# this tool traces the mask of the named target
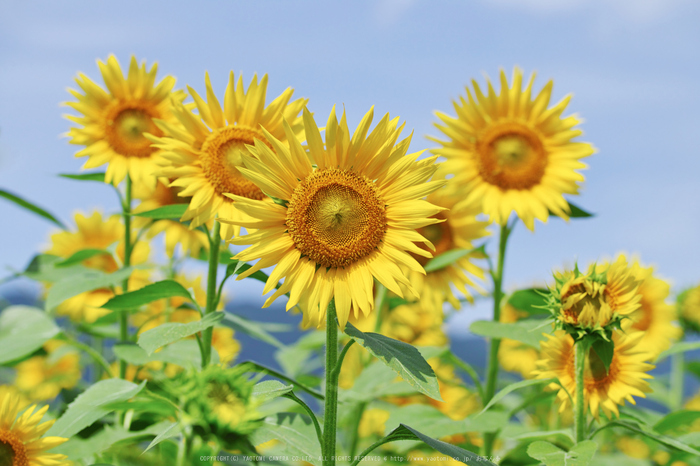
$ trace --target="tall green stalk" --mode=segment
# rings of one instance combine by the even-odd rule
[[[336,311],[334,298],[328,304],[326,319],[326,360],[325,377],[326,381],[325,388],[324,421],[322,453],[323,453],[323,466],[335,466],[336,444],[337,412],[338,384],[338,378],[336,368],[338,361],[338,328],[336,320]]]
[[[683,405],[684,385],[684,376],[685,364],[684,353],[681,352],[671,355],[671,370],[670,393],[670,407],[673,412],[681,409]]]
[[[123,267],[129,267],[131,264],[131,257],[133,245],[131,241],[131,215],[132,193],[132,181],[130,175],[127,174],[126,178],[125,195],[122,205],[125,232],[124,237],[125,248],[124,253]],[[119,312],[120,334],[120,339],[123,343],[129,340],[128,318],[129,312]],[[126,361],[120,359],[119,373],[119,377],[124,379],[126,375],[127,365]],[[129,277],[123,281],[122,288],[122,293],[128,292]]]
[[[503,296],[502,287],[506,247],[508,238],[513,228],[503,224],[500,229],[499,246],[497,268],[495,272],[492,269],[491,274],[494,283],[493,298],[493,322],[500,322],[501,301]],[[490,343],[486,380],[486,386],[484,394],[483,404],[485,405],[493,398],[496,389],[499,369],[498,354],[500,343],[500,339],[491,338]],[[490,457],[493,451],[493,446],[497,433],[487,433],[484,438],[484,456]]]
[[[584,397],[584,381],[585,359],[585,350],[583,341],[575,342],[575,374],[576,390],[575,395],[574,418],[575,439],[577,443],[585,440],[586,434],[586,405]]]
[[[213,231],[210,238],[209,257],[209,263],[207,285],[207,298],[205,314],[209,314],[215,312],[217,304],[217,275],[219,259],[219,250],[221,241],[220,234],[220,223],[215,220]],[[213,328],[209,327],[202,332],[202,368],[207,367],[211,360],[211,350]]]

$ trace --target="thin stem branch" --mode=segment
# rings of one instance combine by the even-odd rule
[[[290,392],[282,396],[294,401],[301,406],[307,413],[311,419],[314,425],[319,443],[322,448],[324,442],[322,433],[321,428],[315,414],[307,404],[293,393],[294,392]]]
[[[124,242],[125,248],[124,253],[123,266],[128,268],[131,264],[131,257],[133,245],[131,241],[131,219],[132,189],[132,180],[128,173],[126,177],[125,195],[122,201],[122,208],[124,223]],[[129,315],[128,311],[119,313],[120,333],[120,340],[126,343],[129,339],[128,319]],[[126,361],[120,360],[119,367],[119,377],[124,379],[126,375],[127,365]],[[128,293],[128,288],[129,278],[127,277],[123,282],[122,289],[122,293]]]
[[[335,466],[336,438],[337,416],[337,400],[338,394],[337,377],[334,378],[336,365],[338,362],[338,326],[336,320],[336,311],[334,299],[331,299],[327,309],[326,324],[326,363],[325,374],[326,380],[325,393],[323,441],[322,451],[323,455],[323,466]]]
[[[493,322],[500,322],[501,301],[504,294],[502,289],[505,257],[507,241],[512,230],[506,225],[501,225],[500,230],[497,271],[491,270],[491,275],[494,283],[493,298]],[[498,353],[500,345],[500,339],[492,338],[490,344],[486,377],[486,384],[483,401],[485,405],[493,398],[497,384],[499,366],[498,359]],[[485,435],[484,440],[484,456],[489,457],[492,455],[493,447],[496,437],[496,433],[490,433]]]
[[[576,391],[575,395],[574,418],[575,439],[578,444],[586,438],[586,404],[584,396],[584,381],[585,359],[585,349],[582,341],[575,342],[575,373]]]
[[[63,335],[64,339],[67,343],[76,348],[83,351],[91,357],[95,363],[96,363],[107,373],[110,378],[114,378],[114,375],[108,363],[103,356],[99,353],[93,348],[88,345],[68,337],[64,333]]]
[[[332,376],[336,383],[339,379],[343,361],[349,349],[355,342],[352,338],[344,347],[339,356],[334,369]]]
[[[209,314],[216,311],[217,291],[217,275],[219,256],[219,249],[221,241],[220,232],[220,223],[215,219],[213,232],[210,237],[209,262],[207,288],[207,301],[205,314]],[[202,368],[207,367],[211,359],[211,349],[213,328],[209,327],[202,332]]]

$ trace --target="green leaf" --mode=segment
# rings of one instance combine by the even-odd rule
[[[84,249],[77,252],[73,254],[68,258],[55,263],[55,267],[61,267],[61,268],[81,263],[83,261],[95,256],[100,255],[107,255],[111,256],[111,252],[101,249]]]
[[[88,272],[92,270],[79,264],[75,264],[71,266],[57,267],[58,262],[64,261],[61,257],[45,254],[38,254],[32,258],[22,275],[36,281],[49,282],[54,282],[62,280],[77,274]]]
[[[379,334],[362,332],[348,322],[345,328],[345,333],[396,372],[407,382],[426,395],[439,401],[443,401],[440,395],[437,379],[433,370],[417,349],[411,345]]]
[[[608,375],[614,352],[614,340],[605,341],[603,338],[597,338],[594,342],[593,340],[591,347],[592,353],[589,353],[589,361],[592,366],[598,363],[602,363],[605,369],[605,373]],[[597,358],[593,358],[594,354]]]
[[[181,284],[174,280],[162,280],[139,289],[115,296],[101,307],[115,311],[122,311],[135,309],[141,306],[160,299],[175,297],[184,297],[193,303],[193,299],[189,292]]]
[[[496,466],[495,464],[480,456],[472,452],[428,436],[411,427],[401,424],[383,439],[389,442],[403,440],[417,440],[422,442],[439,452],[444,454],[457,461],[470,465],[477,464],[487,466]]]
[[[453,249],[438,255],[429,260],[424,267],[424,270],[429,273],[448,267],[460,259],[464,257],[478,253],[479,257],[486,257],[485,246],[484,245],[473,249]]]
[[[657,359],[656,363],[658,363],[670,356],[674,354],[687,352],[695,350],[700,349],[700,341],[696,341],[692,342],[682,342],[676,343],[667,350],[661,353]]]
[[[113,403],[130,399],[141,391],[146,384],[146,380],[139,385],[125,380],[113,378],[97,382],[76,398],[68,407],[66,411],[56,422],[47,433],[46,436],[71,437],[112,411],[108,406]]]
[[[700,418],[700,411],[685,410],[681,410],[668,414],[654,425],[654,430],[660,433],[666,433],[671,431],[675,431],[686,426],[693,424],[696,420]]]
[[[0,364],[6,363],[28,355],[41,348],[44,343],[59,333],[59,329],[53,320],[43,311],[33,307],[19,305],[6,307],[0,314]]]
[[[68,174],[59,174],[59,176],[64,178],[82,181],[88,181],[105,182],[105,172],[96,172],[94,173]]]
[[[469,330],[474,334],[492,338],[500,339],[505,338],[519,341],[527,345],[535,348],[539,348],[539,342],[545,339],[542,333],[539,329],[551,322],[549,320],[541,319],[529,319],[511,323],[505,323],[490,321],[476,321],[472,323]]]
[[[589,466],[598,447],[597,443],[589,440],[585,440],[577,444],[568,452],[567,452],[548,442],[542,441],[536,441],[529,445],[527,452],[529,456],[542,462],[547,466]]]
[[[153,440],[144,451],[143,454],[158,444],[163,441],[178,435],[182,432],[182,427],[179,422],[170,422],[165,425],[163,429]]]
[[[341,389],[339,395],[339,399],[344,402],[351,402],[355,403],[364,402],[370,402],[376,399],[384,396],[409,395],[417,393],[417,389],[402,380],[397,381],[396,374],[393,370],[383,364],[368,364],[354,381],[353,386],[349,389]]]
[[[53,215],[41,208],[35,205],[24,199],[4,190],[0,189],[0,197],[4,198],[29,211],[35,214],[40,216],[56,225],[65,230],[66,228],[64,224]]]
[[[64,279],[59,281],[52,286],[48,293],[45,304],[46,311],[50,312],[64,301],[81,293],[103,288],[107,288],[120,285],[126,279],[131,275],[135,267],[127,267],[110,274],[95,270],[90,270]]]
[[[530,288],[516,291],[509,296],[507,303],[518,310],[526,312],[533,315],[544,314],[548,314],[548,310],[541,308],[547,304],[547,299],[545,296],[550,292],[546,289],[538,288]]]
[[[154,220],[169,219],[179,220],[184,214],[188,207],[188,204],[172,204],[170,205],[166,205],[149,211],[137,213],[133,213],[134,216],[149,218]]]
[[[414,428],[419,430],[427,435],[438,438],[465,432],[494,432],[503,428],[508,424],[509,415],[504,412],[494,412],[486,413],[481,416],[471,416],[461,420],[453,420],[433,406],[418,404],[388,408],[390,416],[385,428],[390,429],[401,424],[408,422],[412,423]]]
[[[588,212],[570,202],[568,202],[570,210],[570,218],[589,218],[594,216],[594,214]]]
[[[157,435],[162,429],[171,424],[171,421],[163,421],[139,431],[128,431],[119,425],[115,426],[105,425],[102,430],[92,435],[86,440],[77,436],[71,438],[65,443],[51,449],[51,453],[67,454],[69,460],[79,461],[81,459],[90,458],[107,450],[115,444],[119,442],[130,441],[136,441],[149,436]],[[92,463],[91,460],[88,464],[95,466],[112,466],[104,463]]]
[[[137,345],[131,344],[121,344],[113,346],[113,351],[118,358],[123,360],[130,364],[139,365],[144,365],[150,362],[159,361],[180,366],[184,368],[192,367],[197,368],[201,368],[201,355],[196,340],[190,339],[180,340],[167,346],[160,351],[149,356],[144,349]],[[212,350],[212,360],[214,363],[218,362],[218,355],[215,350]]]
[[[619,420],[614,420],[594,431],[589,437],[593,438],[596,434],[605,429],[613,427],[622,427],[634,432],[638,433],[664,445],[698,456],[700,456],[700,451],[685,444],[675,439],[655,431],[648,425],[636,421],[617,419]]]
[[[293,385],[286,385],[276,380],[268,380],[259,383],[254,386],[252,395],[260,402],[268,401],[268,400],[282,396],[287,393],[291,392],[293,389]]]
[[[266,331],[263,326],[264,324],[246,319],[231,313],[226,313],[225,315],[223,324],[232,328],[237,331],[245,333],[259,340],[281,349],[287,348],[286,346],[275,337]]]
[[[322,455],[313,423],[308,416],[296,413],[279,413],[264,419],[262,425],[251,435],[250,439],[253,445],[258,446],[275,438],[285,444],[280,453],[295,456],[305,456],[305,460],[315,465],[321,465],[320,459]]]
[[[547,384],[553,383],[557,383],[559,381],[555,378],[548,379],[541,379],[525,380],[511,384],[505,387],[493,396],[493,397],[489,402],[479,414],[480,417],[484,413],[491,407],[502,399],[507,395],[512,392],[519,389],[531,386]]]
[[[324,395],[316,390],[273,369],[265,366],[261,364],[250,361],[246,361],[238,364],[242,365],[245,364],[252,369],[255,369],[256,371],[265,373],[290,383],[296,388],[302,390],[320,400],[324,400]]]
[[[141,334],[138,339],[137,343],[150,355],[154,353],[156,349],[202,331],[215,325],[224,318],[224,312],[213,312],[204,316],[201,320],[185,324],[172,322],[162,324]]]

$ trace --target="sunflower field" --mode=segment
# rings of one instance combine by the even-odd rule
[[[321,110],[289,88],[278,94],[268,90],[268,74],[216,76],[217,88],[203,69],[200,80],[183,86],[143,57],[106,55],[84,73],[78,72],[65,96],[65,139],[84,164],[80,172],[59,174],[76,191],[99,188],[113,193],[113,205],[78,211],[68,223],[48,211],[49,200],[0,186],[0,202],[47,222],[45,247],[27,253],[27,266],[3,278],[3,285],[30,279],[43,291],[33,302],[19,304],[0,298],[0,466],[380,465],[561,466],[700,465],[700,396],[685,396],[689,378],[700,375],[700,364],[686,353],[700,349],[700,285],[676,288],[642,257],[624,251],[584,264],[573,249],[560,266],[527,286],[508,283],[508,268],[519,256],[509,240],[517,229],[536,235],[558,221],[576,229],[590,220],[597,207],[577,200],[597,148],[582,135],[582,119],[571,111],[570,96],[553,100],[553,80],[538,84],[533,73],[514,66],[454,91],[452,105],[438,102],[432,134],[421,141],[399,117],[370,108],[355,116],[341,104]],[[487,306],[490,317],[470,323],[479,345],[461,347],[446,332],[446,321],[476,305]],[[242,313],[228,286],[235,281],[262,289],[254,320]],[[242,356],[245,345],[254,345],[255,351]]]

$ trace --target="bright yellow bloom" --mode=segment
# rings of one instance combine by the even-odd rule
[[[637,277],[638,266],[628,266],[625,256],[620,256],[616,261],[609,265],[604,264],[600,265],[593,264],[585,275],[575,271],[570,271],[555,274],[556,286],[553,292],[553,305],[556,319],[562,323],[570,325],[578,329],[601,330],[620,317],[630,316],[640,308],[641,295],[637,292],[640,282]]]
[[[125,77],[116,58],[111,54],[105,63],[97,61],[108,91],[106,91],[80,72],[75,81],[85,94],[69,88],[69,92],[79,101],[65,103],[83,115],[78,117],[67,115],[68,119],[81,126],[69,129],[70,144],[87,146],[75,155],[88,158],[83,168],[89,169],[108,164],[104,181],[117,185],[128,175],[139,185],[155,187],[156,178],[152,175],[157,167],[154,162],[159,152],[143,134],[148,133],[161,134],[153,119],[159,119],[173,122],[170,95],[180,102],[185,97],[183,92],[171,94],[176,79],[169,75],[155,85],[157,63],[147,71],[145,61],[139,67],[136,58],[132,56],[127,77]]]
[[[309,155],[294,137],[293,129],[285,124],[289,148],[271,134],[266,133],[267,143],[257,141],[253,152],[257,157],[244,156],[245,169],[239,169],[243,175],[256,182],[261,190],[280,202],[263,201],[234,196],[235,206],[254,219],[237,224],[257,232],[231,240],[234,245],[252,245],[235,256],[241,261],[259,260],[252,268],[240,275],[239,280],[264,267],[276,266],[266,284],[264,294],[272,291],[280,279],[286,277],[284,283],[265,303],[265,307],[280,296],[290,292],[287,310],[299,303],[306,321],[317,326],[324,320],[327,306],[334,298],[341,329],[345,327],[352,309],[355,316],[371,314],[374,305],[374,278],[398,296],[405,296],[398,284],[403,283],[410,293],[416,294],[399,266],[404,266],[419,273],[424,270],[409,252],[424,256],[431,254],[416,246],[416,242],[430,243],[416,229],[440,222],[432,216],[443,210],[421,199],[445,184],[443,180],[427,182],[436,170],[435,157],[419,160],[419,153],[406,155],[410,137],[396,144],[402,127],[397,128],[398,119],[391,120],[387,114],[368,136],[374,110],[367,112],[352,137],[343,113],[339,124],[333,109],[325,129],[325,145],[312,115],[305,109],[303,117]]]
[[[533,378],[532,372],[536,369],[536,363],[540,358],[540,354],[538,349],[530,346],[518,341],[509,339],[502,339],[499,347],[498,358],[501,365],[506,371],[514,372],[518,372],[526,379]],[[501,309],[500,322],[507,323],[513,323],[530,315],[525,312],[521,311],[506,303]]]
[[[169,220],[157,220],[149,229],[147,236],[150,239],[164,232],[166,252],[169,257],[174,257],[176,247],[180,245],[184,254],[188,254],[193,257],[199,257],[200,251],[209,249],[209,241],[205,233],[196,229],[191,229],[181,222]],[[174,187],[167,187],[163,180],[159,180],[154,190],[134,189],[134,197],[141,200],[140,204],[134,209],[134,213],[140,213],[169,205],[184,204],[189,204],[191,198],[177,196],[181,189]],[[134,222],[137,227],[144,226],[151,220],[135,217]]]
[[[454,174],[453,185],[462,191],[468,200],[482,201],[482,210],[496,223],[504,225],[513,211],[533,231],[535,217],[545,223],[551,212],[567,220],[570,210],[563,194],[578,194],[579,184],[585,178],[575,170],[587,167],[579,160],[596,152],[590,144],[571,141],[583,133],[575,127],[580,123],[576,116],[561,117],[570,99],[570,94],[553,107],[548,108],[554,81],[549,81],[538,95],[532,100],[534,73],[523,92],[522,88],[523,78],[522,71],[515,67],[510,88],[504,71],[500,73],[501,91],[497,95],[489,80],[487,96],[483,94],[478,84],[473,79],[474,94],[466,87],[468,101],[463,97],[453,105],[457,113],[456,119],[438,111],[437,115],[443,124],[435,124],[447,137],[446,141],[430,138],[443,146],[433,152],[448,159],[442,168],[445,173]]]
[[[80,356],[77,351],[71,350],[69,346],[58,340],[50,340],[43,345],[46,355],[34,356],[19,363],[15,366],[16,372],[15,386],[32,401],[49,401],[54,399],[62,389],[69,389],[75,387],[81,378],[80,361]]]
[[[679,300],[679,311],[682,318],[693,327],[700,328],[700,285],[699,285],[687,290],[680,295]]]
[[[584,379],[584,399],[591,413],[598,419],[600,408],[610,418],[613,414],[619,416],[618,406],[624,405],[626,400],[635,405],[634,396],[643,397],[651,390],[646,380],[653,377],[646,373],[655,367],[648,363],[649,356],[639,344],[644,332],[625,333],[613,330],[614,354],[607,373],[602,362],[591,349],[586,357]],[[574,361],[575,355],[573,338],[561,329],[551,335],[547,335],[547,341],[541,342],[542,359],[537,363],[539,370],[535,372],[538,379],[557,378],[573,397],[575,394],[575,370]],[[551,384],[549,388],[558,389],[557,398],[561,402],[560,413],[565,410],[569,402],[569,398],[565,391],[557,384]]]
[[[644,335],[639,345],[648,351],[652,360],[656,358],[660,353],[668,349],[672,343],[681,337],[681,329],[673,324],[676,319],[676,311],[673,305],[668,304],[667,300],[670,293],[670,284],[654,275],[653,267],[643,268],[636,259],[632,265],[636,278],[641,282],[637,292],[641,299],[639,309],[628,316],[631,318],[622,321],[622,328],[643,331]]]
[[[390,418],[390,413],[384,409],[376,408],[372,408],[364,411],[358,427],[358,434],[362,439],[374,435],[383,436],[386,428],[386,421]]]
[[[233,207],[233,201],[224,195],[231,194],[252,199],[263,199],[265,196],[259,187],[241,175],[242,157],[250,154],[247,145],[253,145],[255,140],[266,141],[263,132],[267,131],[282,142],[287,138],[303,140],[303,129],[298,115],[307,100],[301,99],[290,102],[293,90],[289,88],[265,107],[268,76],[264,75],[260,82],[254,77],[247,91],[244,90],[242,77],[236,82],[231,71],[222,108],[212,88],[208,73],[205,77],[207,102],[188,86],[199,113],[195,113],[181,104],[175,103],[175,115],[185,129],[165,121],[155,121],[162,132],[162,137],[151,138],[155,145],[165,151],[159,174],[173,180],[169,186],[183,188],[177,195],[191,198],[188,209],[181,220],[191,220],[190,227],[194,228],[212,221],[216,216],[236,220],[249,218]],[[227,224],[222,226],[221,235],[225,240],[239,233],[239,226]],[[294,129],[289,133],[285,133],[282,122],[287,121]]]
[[[644,459],[648,459],[651,454],[651,449],[644,441],[639,438],[627,436],[621,436],[615,441],[615,446],[626,455],[633,458]]]
[[[444,221],[421,228],[417,231],[435,246],[434,256],[456,249],[470,250],[475,247],[473,242],[490,234],[486,229],[488,222],[476,220],[476,215],[481,213],[479,203],[465,200],[449,189],[449,183],[447,187],[431,193],[426,200],[434,205],[448,209],[437,214],[433,217]],[[474,301],[468,286],[483,294],[485,290],[473,279],[484,280],[484,269],[475,263],[474,259],[483,259],[484,255],[476,251],[459,259],[447,267],[432,272],[422,273],[404,268],[413,286],[420,297],[419,301],[424,307],[441,312],[446,300],[456,309],[461,309],[461,303],[453,293],[453,286],[469,300]],[[413,254],[414,258],[424,267],[428,262],[429,257]],[[427,245],[422,248],[428,250]]]
[[[166,322],[187,323],[202,320],[197,310],[180,307],[189,302],[184,298],[175,296],[167,299],[161,299],[151,302],[144,311],[133,315],[132,322],[138,329],[139,334],[156,327]],[[240,344],[235,338],[233,329],[216,327],[212,334],[212,346],[216,349],[219,356],[220,363],[227,365],[240,353]],[[186,288],[191,290],[194,298],[198,305],[203,308],[206,306],[206,292],[201,283],[201,277],[191,278],[179,275],[172,278]],[[223,296],[219,303],[218,310],[223,311],[225,301]],[[195,339],[194,334],[188,338]]]
[[[51,236],[51,246],[45,253],[67,259],[75,253],[85,249],[106,249],[118,242],[116,250],[116,255],[123,265],[124,253],[124,246],[123,242],[124,228],[120,217],[115,215],[103,220],[101,213],[95,211],[88,217],[80,213],[76,213],[75,218],[77,229],[73,231],[61,231]],[[92,323],[111,311],[100,307],[115,295],[111,290],[105,288],[79,294],[68,299],[58,306],[56,311],[58,315],[66,315],[76,322]],[[81,265],[108,273],[112,273],[118,270],[121,266],[111,254],[100,254],[83,261]],[[150,248],[147,242],[139,241],[132,251],[131,264],[136,265],[145,263],[148,259]],[[137,289],[146,285],[149,273],[143,270],[135,270],[129,279],[129,289]]]
[[[67,441],[69,439],[58,437],[42,437],[49,429],[55,421],[40,422],[49,407],[47,405],[37,411],[35,405],[27,408],[22,412],[26,405],[21,404],[19,398],[12,393],[6,386],[0,386],[0,459],[3,465],[14,466],[37,466],[41,465],[64,466],[70,466],[72,462],[66,461],[66,455],[47,453],[47,451]]]

